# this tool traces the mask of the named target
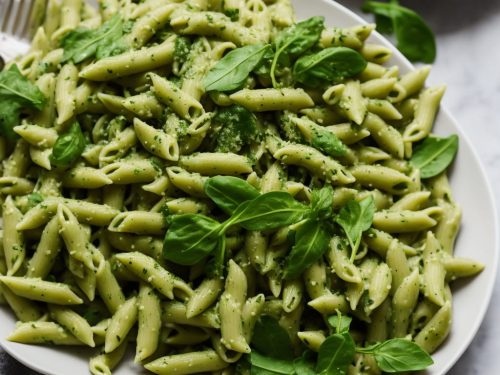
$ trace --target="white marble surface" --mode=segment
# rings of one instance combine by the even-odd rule
[[[448,90],[444,100],[446,106],[456,118],[478,152],[492,184],[496,196],[500,198],[500,49],[497,44],[500,33],[500,0],[483,0],[475,2],[467,0],[402,0],[403,4],[415,9],[427,19],[437,34],[438,48],[438,56],[430,78],[431,82],[447,84]],[[497,284],[492,301],[484,322],[469,349],[449,373],[449,375],[494,375],[500,373],[500,325],[498,321],[500,314],[500,279]],[[24,375],[35,374],[4,353],[0,351],[0,375]],[[359,9],[362,0],[339,0],[340,3],[352,9]],[[500,199],[497,200],[497,211],[500,206]]]

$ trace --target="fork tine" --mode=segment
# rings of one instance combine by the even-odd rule
[[[5,0],[1,2],[2,8],[2,15],[0,21],[0,31],[6,32],[7,30],[7,25],[9,20],[9,16],[11,12],[12,0]]]
[[[18,20],[17,27],[15,31],[21,38],[28,38],[28,25],[31,18],[30,14],[31,14],[34,8],[33,5],[33,0],[19,0],[21,3],[21,8],[18,14]]]
[[[18,13],[19,7],[19,1],[17,0],[11,0],[10,11],[10,12],[6,25],[6,33],[14,35],[14,28],[16,24],[17,20]]]

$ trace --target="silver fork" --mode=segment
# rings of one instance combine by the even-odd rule
[[[8,61],[20,54],[28,52],[29,47],[29,39],[34,28],[35,16],[34,11],[37,0],[0,0],[0,60]],[[0,70],[3,66],[3,61],[0,61]]]

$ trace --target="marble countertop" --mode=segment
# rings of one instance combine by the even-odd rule
[[[476,149],[488,175],[497,199],[497,211],[500,207],[500,120],[499,112],[500,104],[500,48],[498,48],[498,37],[500,33],[500,0],[483,0],[479,3],[466,0],[402,0],[403,4],[414,9],[425,17],[437,35],[438,55],[430,77],[431,83],[446,83],[448,87],[444,100],[444,104],[456,118]],[[491,304],[481,328],[467,351],[448,374],[453,375],[493,375],[500,367],[500,326],[497,322],[500,315],[500,281],[498,279]],[[0,349],[0,375],[36,375],[36,373],[23,366]],[[359,9],[363,0],[339,0],[338,2],[352,9]],[[366,14],[361,16],[370,19]]]

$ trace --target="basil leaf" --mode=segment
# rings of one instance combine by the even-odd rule
[[[251,375],[263,375],[274,374],[293,375],[295,372],[293,362],[291,361],[282,360],[270,357],[267,357],[253,350],[250,355],[251,371]],[[268,343],[268,345],[272,345],[272,343]]]
[[[337,315],[333,315],[328,318],[328,322],[330,326],[334,329],[335,329],[335,332],[339,334],[348,333],[350,329],[350,325],[352,321],[352,317],[342,315],[337,309]]]
[[[315,148],[330,156],[337,157],[342,157],[347,153],[348,149],[338,138],[333,132],[329,131],[318,126],[313,128],[312,131],[311,145]]]
[[[253,199],[260,195],[259,191],[243,179],[230,176],[217,176],[208,179],[205,184],[204,187],[205,192],[211,200],[215,202],[218,207],[228,213],[233,213],[240,204]]]
[[[330,218],[333,214],[333,199],[334,195],[333,188],[327,185],[322,188],[313,190],[311,194],[311,200],[312,218],[319,220],[325,220]]]
[[[397,47],[410,61],[419,61],[427,63],[433,63],[436,57],[436,46],[435,37],[432,31],[422,18],[415,12],[394,2],[388,3],[383,3],[372,1],[366,1],[362,7],[363,11],[372,13],[383,18],[389,18],[392,22],[392,28],[396,37],[397,43]],[[387,23],[382,26],[387,30]]]
[[[434,363],[431,357],[415,343],[408,340],[395,338],[366,348],[358,348],[357,352],[373,355],[379,367],[382,371],[391,373],[407,371],[416,371],[423,370]]]
[[[315,356],[313,352],[306,350],[302,356],[294,360],[294,364],[295,374],[300,375],[317,375],[315,368]]]
[[[255,325],[252,338],[251,345],[259,352],[267,356],[278,359],[289,360],[293,359],[293,349],[290,337],[286,330],[279,324],[277,320],[272,317],[267,315],[262,315]]]
[[[328,337],[321,345],[319,349],[318,358],[316,369],[319,375],[342,375],[346,374],[348,366],[353,362],[355,353],[355,345],[353,340],[349,333],[345,333],[341,334],[335,334]]]
[[[293,69],[293,76],[296,81],[311,87],[324,86],[330,83],[339,81],[342,79],[351,77],[360,73],[366,68],[367,63],[361,54],[354,50],[346,47],[329,47],[317,53],[299,58],[296,62]]]
[[[67,33],[61,40],[60,44],[64,51],[62,62],[72,61],[75,63],[79,63],[87,59],[96,55],[98,58],[102,58],[123,52],[127,47],[122,40],[123,32],[123,22],[120,15],[116,14],[98,28],[94,29],[78,28]]]
[[[392,23],[392,19],[388,17],[376,14],[375,16],[376,30],[383,34],[387,34],[388,35],[393,33],[394,29]]]
[[[372,196],[371,195],[358,202],[355,200],[351,200],[344,205],[335,219],[335,220],[343,229],[346,235],[352,250],[351,257],[351,261],[353,261],[360,243],[362,235],[362,233],[370,228],[372,223],[375,210],[375,204]]]
[[[240,88],[245,82],[250,73],[261,61],[266,52],[271,46],[259,44],[257,45],[250,45],[233,50],[228,53],[212,67],[203,80],[203,85],[206,91],[228,91]]]
[[[50,157],[50,161],[52,165],[60,167],[67,167],[74,163],[81,155],[86,145],[86,141],[78,122],[73,122],[67,132],[59,135],[53,147]]]
[[[445,170],[452,162],[458,150],[459,143],[459,139],[457,135],[451,135],[450,137],[444,138],[432,136],[427,137],[422,143],[415,147],[413,155],[410,160],[410,164],[414,167],[420,169],[421,178],[425,179],[436,176]]]
[[[11,140],[15,139],[16,135],[12,128],[20,124],[20,116],[23,109],[27,108],[40,110],[44,107],[46,100],[44,96],[37,86],[33,84],[25,77],[20,72],[16,64],[13,64],[8,70],[0,72],[0,134]]]
[[[193,265],[197,263],[213,252],[217,245],[221,224],[211,218],[197,214],[185,214],[173,216],[169,227],[165,236],[163,247],[163,254],[164,258],[181,265]]]
[[[274,88],[278,86],[275,77],[275,72],[278,62],[282,65],[291,65],[291,59],[297,58],[315,45],[318,41],[324,28],[324,18],[316,16],[291,26],[278,34],[275,40],[274,45],[276,51],[272,62],[270,72]]]
[[[215,116],[213,121],[222,125],[221,129],[215,136],[215,152],[231,152],[236,153],[240,152],[241,148],[246,145],[255,140],[258,135],[257,120],[254,114],[242,106],[238,105],[233,105],[221,109]]]
[[[287,263],[284,272],[284,278],[291,279],[299,277],[304,271],[321,257],[328,248],[330,237],[328,233],[320,223],[310,220],[308,220],[299,227],[295,235],[296,241],[287,259]]]
[[[235,211],[230,219],[224,224],[226,227],[237,223],[245,229],[256,231],[261,230],[274,229],[295,223],[305,218],[310,211],[308,207],[298,202],[289,194],[285,192],[269,192],[258,197],[251,201],[241,204]]]

